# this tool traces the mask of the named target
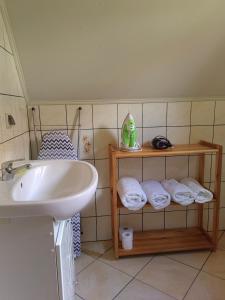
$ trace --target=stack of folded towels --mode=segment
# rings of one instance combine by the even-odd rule
[[[205,203],[211,201],[213,198],[213,194],[202,186],[195,179],[191,178],[184,178],[179,182],[174,179],[164,180],[161,183],[157,181],[153,180],[149,180],[145,181],[140,184],[135,178],[131,177],[123,177],[119,179],[117,186],[117,190],[121,200],[122,204],[126,207],[131,210],[139,210],[145,205],[147,201],[157,210],[162,209],[170,205],[171,200],[184,206],[190,205],[194,202],[201,203]]]

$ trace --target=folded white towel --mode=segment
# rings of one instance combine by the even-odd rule
[[[190,188],[195,196],[195,202],[199,203],[203,203],[211,201],[213,198],[213,193],[203,187],[198,181],[193,178],[185,178],[180,181],[180,182]]]
[[[180,204],[185,206],[193,203],[195,199],[195,197],[191,190],[185,185],[176,181],[175,179],[172,179],[168,180],[163,180],[162,183],[163,187],[165,188],[167,192],[169,192],[171,196],[173,201]]]
[[[147,197],[149,203],[157,210],[162,209],[170,205],[170,200],[171,198],[169,193],[164,189],[160,183],[160,182],[153,180],[148,180],[141,183],[141,186]]]
[[[139,183],[135,178],[131,177],[124,177],[120,178],[117,184],[117,190],[121,200],[122,204],[126,207],[131,210],[138,210],[142,208],[146,203],[147,202],[147,198]]]

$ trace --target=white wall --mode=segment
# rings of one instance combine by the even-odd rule
[[[97,104],[81,105],[81,123],[80,158],[94,164],[97,169],[99,176],[97,191],[91,202],[81,213],[82,231],[83,229],[82,241],[89,241],[111,239],[111,197],[109,181],[108,143],[119,144],[122,122],[129,110],[134,116],[137,124],[140,144],[147,143],[154,137],[160,134],[168,137],[172,143],[197,143],[201,139],[223,145],[223,165],[221,191],[220,229],[225,229],[225,99],[220,101],[206,99],[201,101],[178,101],[172,98],[170,102],[161,101],[161,102],[121,104]],[[119,165],[119,176],[133,176],[139,180],[173,178],[181,179],[182,177],[191,176],[195,177],[198,164],[195,156],[189,158],[185,156],[168,158],[121,159]],[[197,226],[197,214],[196,205],[191,205],[187,208],[181,206],[177,208],[172,207],[160,213],[148,208],[135,212],[124,209],[120,209],[120,221],[122,225],[133,227],[138,230],[157,229],[175,227]],[[44,134],[51,130],[62,130],[71,135],[75,116],[78,105],[72,105],[68,103],[55,105],[35,105],[35,123],[39,144]],[[214,172],[211,155],[208,155],[206,160],[205,185],[213,190],[214,178]],[[204,213],[204,224],[208,231],[212,231],[212,206],[206,203]],[[31,129],[31,141],[33,158],[36,157],[36,145],[34,137],[33,123],[30,117]],[[76,148],[77,142],[77,129],[73,142]],[[28,114],[31,118],[31,106]],[[88,141],[90,145],[86,148]]]
[[[0,1],[0,164],[4,161],[15,159],[24,158],[29,159],[29,132],[27,118],[27,106],[23,94],[15,60],[15,54],[10,44],[8,34],[10,29],[7,27],[6,16]],[[16,124],[15,126],[8,127],[6,123],[6,114],[10,114],[14,117]]]
[[[140,0],[113,0],[109,1],[95,0],[22,0],[18,1],[7,0],[7,5],[30,97],[33,102],[41,101],[103,99],[133,99],[163,97],[174,97],[225,96],[225,20],[224,16],[225,6],[225,0]]]

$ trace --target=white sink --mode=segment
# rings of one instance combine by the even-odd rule
[[[59,220],[70,218],[74,213],[79,212],[90,202],[95,192],[97,186],[98,176],[97,172],[94,166],[86,162],[81,161],[61,160],[51,160],[47,161],[32,161],[20,162],[21,165],[27,163],[31,164],[31,168],[25,171],[24,175],[19,176],[19,173],[14,180],[2,181],[0,184],[0,217],[31,216],[51,216]]]

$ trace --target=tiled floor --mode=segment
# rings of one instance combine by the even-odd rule
[[[218,250],[212,253],[208,251],[200,251],[160,255],[139,256],[127,258],[114,259],[111,242],[95,242],[83,243],[82,248],[82,255],[76,261],[77,284],[76,288],[77,300],[113,300],[172,300],[176,299],[193,300],[225,300],[225,231],[220,237]]]

